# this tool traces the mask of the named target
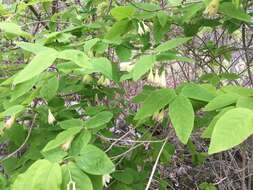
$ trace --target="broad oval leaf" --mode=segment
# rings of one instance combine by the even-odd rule
[[[16,46],[18,46],[24,50],[28,51],[29,52],[33,52],[31,53],[37,54],[43,51],[51,51],[49,50],[53,51],[54,49],[41,45],[43,44],[36,43],[20,42],[15,43],[18,45]]]
[[[244,108],[235,108],[228,111],[223,115],[219,118],[214,127],[212,135],[208,153],[211,154],[219,152],[230,149],[231,148],[238,145],[248,138],[253,132],[253,113],[250,109]]]
[[[118,6],[114,8],[111,11],[111,15],[117,20],[121,20],[123,19],[132,17],[135,13],[136,9],[134,7],[128,6]]]
[[[237,94],[231,93],[228,93],[224,94],[220,94],[214,98],[205,106],[204,110],[207,111],[211,111],[222,108],[223,107],[230,105],[234,103],[236,103],[237,100],[240,96]]]
[[[251,22],[252,20],[251,16],[246,13],[243,9],[239,7],[237,8],[232,4],[234,3],[229,2],[225,2],[221,4],[220,7],[219,11],[225,15],[232,18],[243,21],[247,22]]]
[[[25,38],[32,38],[32,35],[22,30],[21,27],[14,23],[10,22],[0,22],[0,29],[9,34],[11,34],[17,36],[21,36]]]
[[[174,99],[176,95],[174,91],[175,90],[167,89],[158,89],[160,90],[156,90],[150,93],[150,95],[146,98],[141,107],[137,113],[134,119],[137,120],[141,120],[153,115],[155,113],[166,106],[167,105]]]
[[[157,47],[155,49],[156,52],[163,52],[169,50],[170,50],[179,46],[185,43],[191,39],[193,38],[190,37],[178,37],[180,38],[176,38],[168,41],[164,43],[163,43]]]
[[[68,183],[72,180],[74,181],[76,185],[76,189],[79,190],[93,190],[93,186],[91,181],[88,175],[86,174],[73,163],[71,162],[67,164],[62,166],[62,171],[63,179],[62,186],[62,190],[67,190]]]
[[[182,89],[180,94],[192,99],[208,102],[212,100],[215,96],[207,90],[204,88],[196,84],[190,83],[191,84],[186,84]]]
[[[84,171],[90,174],[97,175],[102,175],[111,173],[115,170],[115,166],[114,165],[107,155],[100,149],[93,145],[87,145],[83,150],[80,156],[77,156],[75,159],[78,166]]]
[[[47,100],[51,100],[54,96],[56,96],[59,85],[59,81],[57,77],[58,76],[53,76],[53,77],[47,80],[43,85],[40,91],[40,95]]]
[[[181,95],[180,95],[175,98],[175,100],[170,104],[169,109],[169,115],[174,128],[175,128],[176,133],[181,142],[185,144],[187,143],[193,129],[194,125],[194,111],[191,103],[189,99]]]
[[[106,124],[106,123],[110,122],[111,118],[112,120],[113,114],[111,112],[107,111],[102,111],[104,112],[101,112],[97,114],[91,118],[84,122],[84,126],[88,128],[89,129],[93,128],[97,128],[101,126]]]
[[[24,82],[40,74],[41,73],[50,66],[51,66],[57,57],[58,52],[52,49],[50,50],[46,50],[41,52],[37,54],[29,64],[22,70],[17,74],[13,81],[13,85]]]
[[[45,160],[38,160],[30,166],[26,172],[19,175],[18,176],[11,187],[11,190],[40,190],[61,190],[62,176],[61,169],[59,165],[60,164],[49,162],[51,161]]]
[[[94,72],[99,72],[101,73],[108,78],[115,81],[118,81],[117,71],[115,71],[115,66],[114,68],[112,64],[107,58],[103,57],[100,57],[102,58],[93,58],[91,61],[91,62]]]
[[[136,63],[134,66],[133,70],[132,71],[133,80],[137,81],[140,78],[154,66],[155,62],[156,59],[154,55],[145,55],[141,57],[140,58]]]
[[[83,68],[90,69],[92,69],[92,67],[89,61],[89,58],[82,52],[78,50],[70,49],[62,51],[58,54],[58,58],[72,61],[74,63],[79,66]]]
[[[82,128],[83,127],[72,127],[74,128],[70,128],[58,134],[55,139],[52,140],[47,143],[47,144],[42,151],[45,152],[53,149],[58,147],[63,144],[69,140],[70,140],[78,133],[79,133]]]

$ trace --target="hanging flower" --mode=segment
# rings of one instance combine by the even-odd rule
[[[151,68],[148,76],[147,79],[148,82],[153,83],[154,81],[154,77],[152,69]]]
[[[206,8],[204,12],[204,14],[206,14],[210,16],[215,16],[217,14],[219,7],[219,1],[221,0],[212,0]]]
[[[76,183],[72,180],[71,179],[67,185],[67,190],[76,190]]]
[[[82,80],[85,84],[90,84],[91,83],[93,79],[91,75],[88,74],[84,75],[84,76]]]
[[[108,182],[109,184],[112,177],[108,174],[106,174],[102,176],[102,178],[103,186],[107,187],[108,186]]]
[[[48,122],[49,124],[53,124],[56,120],[50,109],[48,111]]]
[[[4,125],[4,128],[8,129],[12,127],[15,121],[15,117],[14,116],[10,116],[12,117],[9,117],[6,121]]]
[[[162,87],[166,87],[166,74],[165,70],[164,70],[161,75],[160,77],[159,86]]]
[[[71,144],[73,139],[72,138],[70,139],[63,144],[61,145],[61,149],[65,151],[68,151],[71,146]]]
[[[138,33],[139,35],[143,35],[145,32],[142,27],[140,23],[138,23]]]
[[[163,109],[162,111],[158,112],[153,115],[153,119],[158,122],[161,123],[163,121],[165,114]]]
[[[139,23],[138,24],[138,34],[141,35],[145,34],[145,33],[150,31],[150,28],[143,22]]]
[[[149,32],[150,30],[150,29],[143,21],[142,23],[144,31],[145,32]]]
[[[157,68],[155,71],[155,74],[153,82],[157,85],[159,85],[160,81],[159,71]]]

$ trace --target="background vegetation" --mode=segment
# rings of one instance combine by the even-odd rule
[[[252,75],[253,47],[253,2],[249,0],[207,0],[193,1],[165,0],[135,1],[125,0],[41,0],[5,1],[1,0],[0,5],[0,62],[0,140],[1,144],[0,161],[1,168],[0,179],[0,190],[93,190],[110,189],[114,190],[183,189],[198,189],[205,190],[226,189],[233,190],[237,189],[248,190],[253,189],[253,137],[253,80]]]

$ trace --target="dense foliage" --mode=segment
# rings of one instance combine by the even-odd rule
[[[246,0],[201,0],[197,2],[172,0],[136,2],[132,1],[107,1],[87,0],[83,1],[30,0],[26,1],[1,3],[0,10],[1,51],[0,56],[0,126],[1,132],[0,141],[7,146],[6,154],[1,157],[0,164],[3,169],[0,179],[0,190],[98,190],[104,189],[127,190],[137,190],[157,188],[163,190],[172,188],[173,184],[160,173],[157,167],[169,165],[173,156],[177,151],[177,144],[184,144],[185,150],[191,153],[195,165],[202,164],[209,156],[238,146],[253,134],[253,97],[251,65],[253,59],[252,50],[252,28],[253,2]],[[199,152],[192,141],[191,134],[201,138],[209,145],[207,150]],[[201,189],[217,189],[212,181],[204,181],[195,185]],[[140,90],[137,94],[129,92],[136,84]],[[251,186],[251,176],[246,179]],[[179,140],[171,140],[171,135]]]

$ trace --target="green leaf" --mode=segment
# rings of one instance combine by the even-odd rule
[[[208,102],[212,100],[214,97],[214,95],[212,94],[204,88],[199,85],[191,83],[190,83],[186,85],[182,88],[182,89],[180,94],[192,99]]]
[[[13,116],[14,116],[21,112],[25,109],[25,107],[21,105],[15,105],[9,108],[3,112],[0,113],[0,117]]]
[[[185,144],[187,143],[193,129],[194,125],[194,111],[191,103],[189,99],[181,95],[180,95],[175,98],[175,100],[170,104],[169,109],[169,115],[174,128],[175,128],[176,133],[181,142]]]
[[[235,86],[230,85],[226,86],[225,86],[221,88],[221,90],[228,93],[228,92],[235,93],[239,95],[248,97],[249,96],[253,96],[253,89],[251,88],[243,87],[239,86]]]
[[[191,39],[192,39],[191,37],[187,37],[183,38],[184,37],[178,37],[180,38],[176,38],[168,41],[164,43],[163,43],[157,47],[155,49],[156,52],[163,52],[169,50],[170,50],[184,44],[185,43]]]
[[[231,106],[229,107],[227,107],[221,110],[217,115],[213,117],[212,121],[210,122],[208,126],[204,131],[201,136],[203,138],[211,138],[212,133],[215,125],[216,125],[216,123],[221,116],[229,110],[233,109],[235,107]]]
[[[51,163],[50,161],[44,160],[38,160],[30,166],[26,172],[19,175],[18,176],[11,187],[11,190],[25,190],[23,189],[30,190],[57,190],[61,190],[62,176],[61,169],[58,163]]]
[[[31,52],[35,54],[37,54],[43,51],[54,51],[54,49],[52,48],[47,47],[42,45],[43,44],[36,43],[20,42],[15,43],[21,48],[29,52]]]
[[[57,51],[53,50],[43,51],[37,54],[29,64],[22,70],[18,73],[14,79],[13,83],[14,85],[20,83],[24,82],[38,75],[48,68],[50,66],[51,66],[57,57]]]
[[[150,93],[150,95],[146,98],[141,107],[137,113],[134,119],[137,120],[141,120],[153,115],[153,114],[157,112],[161,109],[163,108],[171,102],[175,97],[176,96],[174,90],[168,89],[158,89],[160,90],[156,90]]]
[[[21,36],[25,38],[32,38],[32,35],[22,30],[17,24],[10,22],[0,22],[0,29],[9,34],[11,34],[17,36]]]
[[[72,180],[74,181],[76,185],[76,189],[79,190],[93,190],[93,186],[91,181],[88,175],[86,174],[73,163],[71,162],[64,165],[62,167],[62,171],[63,179],[62,186],[62,190],[67,190],[68,188],[68,183]]]
[[[87,52],[91,50],[100,40],[99,38],[95,38],[91,39],[85,42],[84,47],[83,45],[84,52]]]
[[[58,89],[59,85],[59,81],[57,77],[58,76],[55,76],[46,81],[46,83],[44,83],[40,91],[40,93],[41,97],[47,99],[45,100],[50,100],[55,96],[56,96]]]
[[[119,21],[120,20],[122,20],[126,18],[130,18],[135,14],[136,10],[134,7],[128,6],[118,6],[116,7],[111,10],[111,14],[115,19]]]
[[[89,58],[82,52],[78,50],[70,49],[62,51],[58,54],[58,58],[72,61],[74,63],[80,67],[88,69],[92,69],[92,67],[89,61]]]
[[[102,111],[104,112],[101,112],[97,114],[91,118],[84,122],[84,126],[88,128],[88,129],[92,129],[100,127],[104,125],[109,122],[110,122],[111,118],[112,120],[113,115],[112,113],[107,111]]]
[[[248,138],[253,132],[253,112],[250,110],[246,108],[235,108],[228,111],[223,115],[219,119],[216,123],[211,138],[211,142],[210,144],[208,153],[211,154],[227,150],[234,147],[238,145]]]
[[[117,40],[121,37],[120,36],[127,32],[129,30],[130,22],[131,21],[126,20],[122,20],[117,22],[116,22],[107,33],[105,36],[105,39],[110,40],[112,41]]]
[[[82,128],[83,127],[72,127],[74,128],[70,128],[58,134],[55,139],[52,140],[48,142],[46,146],[44,147],[42,151],[45,152],[53,149],[58,147],[62,145],[69,140],[73,139],[74,136],[78,133],[79,133]]]
[[[75,127],[82,127],[83,125],[83,121],[80,119],[68,119],[70,120],[65,120],[58,123],[61,128],[63,129],[67,129]]]
[[[253,110],[253,98],[251,97],[241,97],[237,100],[236,107],[240,107],[247,108]]]
[[[201,1],[201,3],[194,3],[188,6],[183,9],[183,13],[184,13],[182,17],[182,21],[186,23],[189,23],[196,14],[198,12],[203,9],[204,9],[204,5]]]
[[[168,16],[166,11],[160,11],[157,13],[157,17],[161,26],[164,27],[167,23],[169,16]]]
[[[121,61],[128,61],[130,58],[132,53],[131,49],[126,47],[122,45],[118,46],[117,46],[116,50],[115,48],[117,55]]]
[[[133,80],[137,81],[140,78],[154,66],[155,62],[155,56],[153,55],[145,55],[141,57],[140,58],[135,65],[132,71],[133,73]]]
[[[204,111],[211,111],[222,108],[223,107],[236,103],[237,100],[240,96],[237,94],[231,93],[227,93],[225,94],[220,94],[214,98],[204,107]]]
[[[112,80],[113,80],[117,81],[118,79],[114,69],[111,62],[106,58],[104,57],[100,57],[102,58],[93,58],[91,61],[92,66],[95,72],[99,72],[106,76],[108,78]]]
[[[105,153],[94,145],[86,145],[81,155],[75,158],[77,165],[84,171],[90,174],[97,175],[102,175],[111,173],[115,170],[115,166]]]
[[[86,130],[83,131],[78,134],[74,139],[71,145],[71,147],[70,151],[71,155],[77,155],[83,152],[83,151],[85,147],[90,141],[92,137],[92,135],[90,131]]]
[[[232,3],[228,2],[225,2],[220,5],[219,12],[220,12],[229,17],[232,18],[243,21],[248,22],[252,22],[251,16],[249,15],[241,8],[240,7],[236,8]]]
[[[16,86],[15,87],[13,91],[11,96],[11,100],[10,100],[11,102],[22,96],[31,90],[34,85],[35,85],[38,80],[38,77],[35,77],[31,79],[30,80]]]

